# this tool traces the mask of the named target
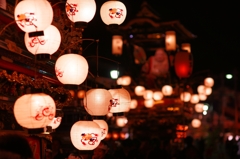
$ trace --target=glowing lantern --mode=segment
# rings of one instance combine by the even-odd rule
[[[199,96],[199,100],[201,101],[205,101],[207,98],[206,94],[198,94]]]
[[[102,133],[101,129],[98,124],[93,121],[79,121],[75,123],[74,123],[72,127],[71,126],[70,135],[71,141],[75,148],[76,148],[79,150],[92,150],[96,148],[100,143],[101,141]]]
[[[101,135],[101,140],[102,140],[106,137],[108,133],[108,128],[109,130],[108,125],[105,120],[101,120],[95,119],[93,121],[98,124],[101,129],[102,134],[101,132],[102,137]]]
[[[44,36],[39,36],[29,37],[29,33],[25,33],[25,38],[24,36],[25,44],[25,45],[29,52],[30,52],[34,55],[37,55],[37,59],[43,59],[47,58],[49,59],[51,55],[57,51],[60,45],[61,41],[61,36],[59,30],[55,27],[56,26],[50,25],[44,30]]]
[[[62,117],[54,117],[52,121],[47,125],[52,127],[52,129],[54,129],[58,128],[61,123]]]
[[[118,88],[116,89],[110,89],[108,90],[112,96],[110,112],[112,112],[114,114],[123,113],[129,111],[129,109],[131,101],[131,97],[129,93],[126,89],[122,88]]]
[[[144,100],[144,104],[146,108],[152,108],[154,105],[154,100],[152,99],[147,99],[149,100]]]
[[[181,49],[187,51],[189,53],[191,53],[191,47],[189,43],[185,43],[181,44]]]
[[[195,106],[195,111],[198,113],[202,113],[203,112],[203,108],[204,104],[202,103],[197,103]]]
[[[35,34],[36,35],[43,35],[43,30],[47,28],[52,22],[53,18],[53,12],[51,4],[46,0],[23,0],[19,2],[15,8],[14,13],[14,17],[16,22],[20,29],[24,31],[29,33],[31,32]]]
[[[95,88],[97,89],[91,89],[86,92],[86,95],[83,100],[84,106],[86,111],[92,116],[106,116],[109,111],[111,102],[110,104],[111,99],[112,101],[112,96],[108,90],[100,88]]]
[[[198,119],[193,119],[191,123],[193,128],[199,128],[201,125],[201,121]]]
[[[168,85],[164,85],[162,88],[162,92],[164,96],[168,96],[172,95],[173,90],[172,86]]]
[[[179,78],[187,78],[191,75],[192,71],[193,63],[192,54],[190,54],[187,52],[179,52],[177,53],[176,53],[174,62],[174,66],[176,74]]]
[[[185,102],[189,102],[191,98],[191,94],[188,92],[182,92],[180,95],[180,99]]]
[[[212,88],[210,87],[205,87],[205,93],[206,95],[210,95],[212,92]]]
[[[153,97],[153,91],[151,90],[145,90],[144,95],[143,93],[143,98],[147,100],[150,99],[154,98]]]
[[[130,85],[131,81],[131,77],[129,76],[121,76],[123,77],[119,77],[117,80],[117,84],[119,85],[126,86]]]
[[[60,56],[55,63],[55,72],[58,79],[61,83],[66,84],[79,85],[84,82],[88,74],[88,64],[86,60],[83,56],[76,54],[71,53]]]
[[[14,109],[13,110],[15,118],[19,125],[21,125],[21,126],[29,129],[42,128],[46,127],[53,119],[55,116],[56,112],[56,108],[54,100],[48,95],[43,93],[36,93],[34,94],[27,94],[22,96],[17,99],[14,105]]]
[[[135,99],[131,99],[130,108],[131,109],[135,109],[138,105],[138,101]]]
[[[176,49],[176,38],[175,31],[168,31],[164,34],[166,34],[165,37],[165,47],[167,51],[175,51]]]
[[[163,93],[160,91],[156,91],[154,92],[153,93],[153,99],[157,101],[157,100],[161,100],[163,97]]]
[[[136,86],[134,90],[135,94],[138,96],[143,96],[143,95],[145,91],[145,87],[143,86],[139,86],[141,85],[137,86]]]
[[[96,4],[94,0],[67,0],[66,4],[66,8],[65,8],[67,16],[71,21],[75,23],[75,27],[81,27],[85,28],[88,22],[92,20],[95,14],[96,10]]]
[[[191,97],[190,102],[193,104],[195,104],[199,102],[199,98],[198,94],[193,94]]]
[[[125,116],[121,116],[116,118],[116,122],[117,126],[122,127],[124,127],[127,123],[128,121],[126,117]]]
[[[208,77],[204,79],[204,85],[207,87],[213,87],[214,83],[214,82],[213,78],[209,77]]]
[[[125,19],[127,14],[127,10],[125,6],[122,2],[114,0],[115,1],[108,1],[103,4],[100,9],[100,13],[102,21],[107,25],[115,24],[119,25],[123,23]]]
[[[205,86],[203,85],[199,85],[197,88],[198,93],[201,94],[205,94]]]
[[[122,55],[122,49],[123,43],[122,36],[118,35],[114,35],[113,37],[112,35],[112,54],[115,55]]]

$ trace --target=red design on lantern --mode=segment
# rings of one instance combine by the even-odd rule
[[[188,78],[191,74],[192,73],[193,63],[192,54],[191,54],[187,52],[178,52],[175,56],[174,62],[174,66],[176,74],[179,78]]]
[[[118,105],[119,105],[118,99],[111,99],[110,102],[110,106],[115,107]]]
[[[36,27],[37,29],[37,26],[32,22],[37,20],[36,18],[35,20],[34,13],[25,13],[23,14],[18,14],[17,17],[18,19],[17,20],[19,25],[23,27],[24,28],[26,26],[31,26],[32,25]]]
[[[82,137],[81,141],[83,145],[87,145],[87,143],[90,145],[94,145],[95,143],[95,142],[99,141],[97,140],[98,134],[90,133],[84,134],[86,133],[82,133],[81,135]]]
[[[29,42],[29,44],[32,48],[33,47],[37,44],[39,43],[39,44],[43,45],[47,42],[45,41],[47,40],[43,39],[42,40],[38,37],[34,37],[30,39],[32,40]]]
[[[122,11],[123,13],[123,9],[117,8],[110,8],[109,10],[109,14],[110,18],[115,18],[113,17],[117,18],[121,18],[122,15],[123,17]]]
[[[34,118],[39,121],[43,119],[44,117],[48,117],[49,120],[52,120],[54,117],[54,112],[53,114],[52,109],[51,111],[49,107],[42,108],[42,106],[40,106],[40,110],[37,110],[37,114]]]
[[[63,77],[63,75],[64,71],[60,71],[62,70],[56,68],[55,70],[57,78],[58,77]]]
[[[68,17],[70,16],[74,16],[77,14],[75,13],[79,11],[75,8],[77,8],[77,4],[72,4],[66,3],[66,12]]]

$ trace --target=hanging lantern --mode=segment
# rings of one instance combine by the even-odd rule
[[[204,79],[204,85],[207,87],[213,87],[214,83],[214,82],[213,78],[209,77],[208,77]]]
[[[116,82],[117,82],[117,85],[127,86],[130,85],[131,81],[131,77],[126,75],[126,76],[119,77]]]
[[[197,103],[195,106],[195,111],[198,113],[202,113],[203,112],[203,108],[204,104],[202,103]]]
[[[102,133],[101,129],[98,124],[93,121],[79,121],[75,123],[74,123],[72,127],[71,126],[70,135],[71,141],[75,148],[76,148],[79,150],[92,150],[94,149],[100,144],[101,140]]]
[[[53,119],[55,116],[56,112],[56,108],[54,100],[48,95],[43,93],[37,93],[33,94],[27,94],[22,96],[17,99],[14,105],[14,109],[13,110],[15,118],[19,125],[20,125],[25,128],[32,129],[39,128],[43,128],[47,126]]]
[[[109,111],[111,102],[110,101],[112,100],[112,96],[108,90],[100,88],[95,88],[97,89],[91,89],[86,92],[86,95],[83,100],[84,106],[86,111],[92,116],[106,116]]]
[[[154,105],[154,100],[152,99],[146,99],[148,100],[144,100],[144,104],[146,108],[152,108]]]
[[[188,92],[182,92],[180,95],[180,99],[184,102],[189,102],[191,98],[191,94]]]
[[[212,92],[212,88],[210,87],[205,87],[205,93],[206,95],[210,95]]]
[[[198,94],[195,94],[191,95],[190,103],[191,102],[193,104],[195,104],[199,102],[199,98]]]
[[[108,133],[108,128],[109,130],[108,125],[105,120],[94,119],[93,121],[98,124],[101,129],[101,140],[102,140],[106,137]]]
[[[72,22],[74,22],[76,28],[84,28],[86,27],[88,22],[90,22],[93,18],[95,14],[96,10],[96,5],[95,0],[67,0],[66,4],[66,8],[65,8],[67,16]]]
[[[121,116],[116,118],[116,122],[117,126],[122,127],[124,127],[127,123],[128,121],[126,117],[125,116]]]
[[[115,24],[119,25],[123,23],[125,19],[127,14],[127,10],[125,6],[122,2],[114,0],[115,1],[111,1],[111,0],[106,2],[101,6],[100,11],[100,15],[102,20],[106,25],[110,25]]]
[[[151,90],[145,90],[144,95],[143,93],[143,98],[147,100],[150,99],[154,98],[153,97],[153,91]]]
[[[20,29],[24,31],[24,32],[28,32],[30,35],[28,36],[32,37],[32,35],[38,36],[43,35],[43,30],[44,30],[52,23],[53,17],[53,12],[51,4],[46,0],[23,0],[19,2],[15,8],[14,13],[14,17],[16,22]]]
[[[189,53],[191,53],[191,47],[189,43],[185,43],[181,44],[181,49],[187,51]]]
[[[49,25],[44,31],[44,36],[39,36],[29,37],[29,33],[25,33],[24,42],[25,40],[25,45],[29,52],[30,52],[34,55],[38,55],[36,56],[38,60],[45,59],[50,59],[50,55],[54,54],[58,49],[60,45],[61,41],[61,36],[59,31],[55,26],[51,25]]]
[[[112,54],[115,55],[122,55],[122,51],[123,43],[122,36],[118,35],[113,35],[112,38]]]
[[[64,84],[79,85],[84,82],[88,74],[88,64],[86,60],[83,56],[77,54],[69,53],[70,54],[65,54],[59,57],[56,62],[55,65],[55,72],[57,77],[60,82]]]
[[[141,85],[137,86],[136,86],[134,90],[135,94],[138,96],[143,96],[143,95],[145,91],[145,87],[143,86],[139,86]]]
[[[131,101],[131,97],[129,93],[126,89],[122,88],[118,88],[116,89],[110,89],[108,90],[112,96],[110,112],[112,112],[114,116],[114,114],[115,114],[127,112],[129,111],[129,109]]]
[[[176,74],[179,78],[187,78],[191,75],[193,66],[193,63],[192,54],[190,54],[187,52],[179,52],[177,53],[176,53],[174,62],[174,66]]]
[[[138,101],[135,99],[131,99],[130,108],[131,109],[136,109],[138,105]]]
[[[206,94],[198,94],[200,102],[201,101],[205,101],[207,98]]]
[[[52,129],[55,129],[59,127],[61,123],[62,119],[62,117],[54,117],[53,120],[46,126],[51,126]]]
[[[176,49],[176,36],[175,31],[167,31],[165,34],[165,47],[166,51],[175,51]]]
[[[153,99],[157,101],[158,100],[162,100],[163,96],[163,93],[160,91],[156,91],[154,92],[153,93]]]
[[[203,85],[199,85],[197,88],[197,92],[200,94],[205,94],[205,86]]]
[[[172,86],[168,85],[164,85],[162,88],[162,92],[164,96],[171,96],[173,91],[173,90]]]
[[[191,123],[193,128],[199,128],[201,125],[201,121],[198,119],[193,119]]]

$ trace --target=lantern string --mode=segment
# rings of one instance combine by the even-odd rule
[[[6,29],[6,28],[15,23],[15,20],[11,22],[6,25],[0,32],[0,37],[1,35]]]

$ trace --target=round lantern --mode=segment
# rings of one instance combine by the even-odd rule
[[[131,98],[130,94],[129,93],[126,89],[122,88],[118,88],[116,89],[110,89],[108,90],[112,96],[110,112],[112,112],[114,116],[114,114],[122,113],[127,112],[128,112],[130,108]]]
[[[88,63],[84,57],[80,55],[71,53],[60,56],[55,63],[55,72],[58,79],[61,83],[66,84],[75,85],[79,85],[84,82],[88,74]]]
[[[204,79],[204,85],[207,87],[213,87],[214,83],[214,82],[213,78],[209,77],[208,77]]]
[[[141,85],[137,86],[136,86],[134,90],[135,94],[138,96],[143,96],[143,95],[145,91],[145,87],[143,86],[139,86]]]
[[[117,82],[118,85],[126,86],[130,85],[131,81],[131,77],[129,76],[121,76],[123,77],[119,77],[116,82]]]
[[[59,127],[61,123],[62,119],[62,117],[54,117],[52,121],[47,125],[52,127],[52,129],[55,129]]]
[[[200,94],[205,94],[205,86],[203,85],[199,85],[197,88],[197,92]]]
[[[191,94],[188,92],[182,92],[180,95],[180,99],[185,102],[189,102],[191,98]]]
[[[151,90],[145,90],[144,95],[143,93],[143,98],[147,100],[150,99],[154,98],[153,97],[153,91]]]
[[[166,34],[165,37],[165,47],[167,51],[175,51],[176,49],[176,35],[175,31],[168,31],[164,34]]]
[[[86,111],[92,116],[106,116],[109,111],[111,103],[110,101],[112,100],[112,96],[108,90],[100,88],[95,88],[97,89],[91,89],[86,92],[86,95],[83,100],[84,106]]]
[[[101,140],[102,133],[101,129],[98,124],[93,121],[79,121],[75,123],[74,123],[72,127],[71,126],[70,135],[71,141],[75,148],[76,148],[79,150],[92,150],[94,149],[100,144]]]
[[[23,0],[19,2],[15,8],[14,13],[14,17],[16,22],[20,29],[24,31],[25,32],[33,32],[37,34],[37,35],[41,35],[43,34],[43,30],[47,28],[52,22],[53,18],[53,12],[51,4],[46,0]]]
[[[86,27],[87,23],[92,20],[95,14],[96,10],[96,5],[95,0],[67,0],[66,4],[66,8],[65,8],[67,16],[71,21],[75,23],[75,27]]]
[[[160,91],[156,91],[154,92],[153,93],[153,99],[157,101],[157,100],[161,100],[163,97],[163,93]]]
[[[200,102],[201,101],[205,101],[207,99],[207,95],[205,94],[198,94]]]
[[[122,49],[123,43],[122,36],[118,35],[113,35],[112,38],[112,54],[115,55],[122,55]]]
[[[47,58],[50,59],[50,55],[51,55],[57,51],[60,45],[61,41],[61,36],[59,31],[55,26],[51,25],[49,25],[44,31],[44,36],[39,36],[29,37],[29,33],[25,33],[24,42],[25,40],[25,45],[29,52],[30,52],[34,55],[37,55],[37,59],[43,59]]]
[[[191,95],[190,103],[191,102],[193,104],[195,104],[199,102],[199,98],[198,94],[195,94]]]
[[[125,19],[127,14],[127,10],[125,6],[122,2],[114,0],[115,1],[111,1],[111,0],[106,2],[101,6],[100,11],[100,13],[102,21],[107,25],[115,24],[119,25],[123,23]]]
[[[195,111],[198,113],[202,113],[203,112],[203,108],[204,104],[202,103],[197,103],[195,106]]]
[[[116,121],[117,126],[122,127],[124,127],[127,123],[128,121],[126,117],[124,116],[120,116],[122,117],[118,117],[117,116]]]
[[[154,100],[152,99],[147,99],[149,100],[144,100],[144,104],[146,108],[152,108],[154,105]]]
[[[185,51],[186,52],[182,51],[184,52],[180,52],[176,53],[174,61],[174,66],[176,75],[180,78],[187,78],[191,75],[193,66],[193,62],[192,55]]]
[[[101,140],[102,140],[106,137],[108,133],[108,128],[109,130],[108,125],[105,120],[101,120],[95,119],[93,121],[98,124],[101,129]]]
[[[168,96],[172,95],[173,90],[172,86],[168,85],[164,85],[162,88],[162,92],[164,96]]]
[[[134,109],[137,108],[138,104],[138,101],[135,99],[131,99],[130,108],[130,109]]]
[[[181,49],[187,51],[189,53],[191,53],[191,47],[189,43],[185,43],[181,44]]]
[[[212,88],[210,87],[205,87],[205,93],[206,95],[210,95],[212,92]]]
[[[21,125],[21,126],[29,129],[42,128],[46,127],[53,119],[55,116],[56,112],[56,108],[54,100],[48,95],[43,93],[36,93],[34,94],[27,94],[22,96],[17,99],[14,105],[14,109],[13,110],[15,118],[19,125]]]
[[[201,121],[198,119],[193,119],[191,123],[193,128],[199,128],[201,125]]]

